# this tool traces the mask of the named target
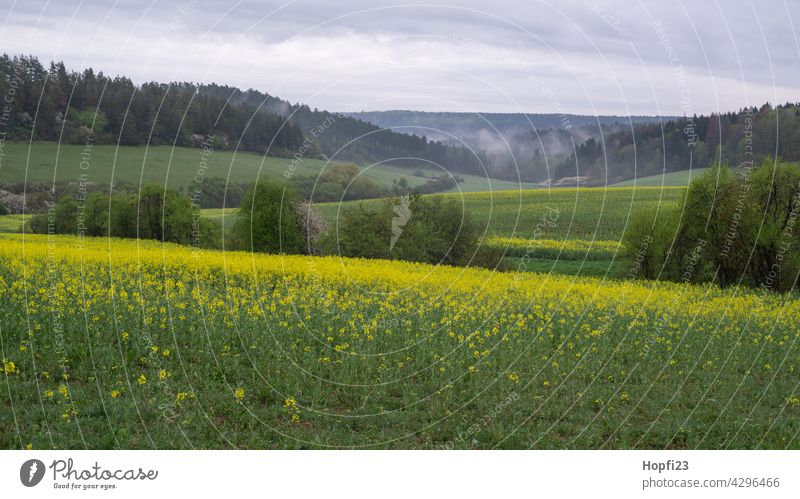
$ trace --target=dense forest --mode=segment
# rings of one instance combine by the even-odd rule
[[[599,141],[591,138],[578,146],[576,152],[560,158],[554,172],[553,178],[581,175],[600,181],[620,180],[692,168],[701,168],[724,164],[734,167],[759,163],[764,159],[778,157],[791,162],[800,161],[800,103],[789,103],[775,107],[767,103],[759,108],[751,107],[727,113],[688,117],[659,124],[642,124],[631,128],[618,130]],[[542,165],[530,165],[534,171]]]
[[[324,157],[361,164],[388,161],[399,166],[438,166],[452,172],[534,181],[580,176],[588,177],[588,184],[600,184],[672,171],[723,164],[738,166],[743,162],[778,156],[788,161],[800,161],[800,105],[793,103],[776,106],[747,107],[736,112],[659,120],[635,117],[625,126],[618,117],[584,117],[568,116],[569,122],[555,115],[540,115],[553,128],[527,131],[518,127],[519,115],[488,115],[513,128],[495,135],[480,133],[466,140],[467,148],[454,142],[435,141],[412,133],[398,133],[344,114],[315,109],[303,104],[293,104],[257,90],[180,82],[135,84],[124,76],[108,77],[89,68],[80,73],[67,70],[63,63],[51,63],[47,69],[33,56],[0,57],[0,93],[6,98],[0,119],[0,140],[48,140],[79,144],[87,142],[125,145],[158,144],[199,147],[210,144],[219,149],[237,149],[282,156]],[[460,120],[474,129],[475,122]],[[430,118],[441,118],[436,112]]]
[[[775,107],[767,103],[759,108],[750,107],[734,112],[689,117],[595,116],[541,114],[535,115],[488,113],[479,115],[467,113],[430,113],[410,111],[363,112],[350,114],[383,127],[394,127],[398,130],[425,132],[453,146],[459,140],[482,152],[491,175],[500,178],[534,181],[581,176],[588,177],[588,183],[596,185],[666,172],[724,164],[735,167],[746,161],[759,162],[765,157],[779,156],[788,161],[800,161],[800,104],[789,103]]]
[[[51,63],[47,69],[34,57],[3,55],[0,59],[0,93],[10,99],[0,119],[5,140],[51,140],[66,143],[85,143],[135,145],[143,144],[189,146],[200,146],[209,142],[219,149],[238,149],[285,156],[319,157],[324,154],[339,161],[374,162],[397,158],[393,163],[414,166],[437,164],[456,171],[482,173],[481,157],[465,149],[448,146],[416,136],[396,133],[350,117],[309,108],[301,104],[292,105],[280,99],[252,89],[245,91],[232,87],[181,82],[135,84],[125,76],[110,77],[89,68],[82,72],[68,71],[63,63]]]
[[[469,149],[448,144],[443,141],[431,140],[421,135],[396,132],[345,114],[310,108],[304,104],[291,104],[276,97],[251,89],[244,91],[231,87],[215,85],[199,86],[199,93],[217,96],[232,96],[232,102],[247,104],[280,114],[301,128],[305,134],[313,139],[314,150],[338,161],[350,161],[360,164],[379,162],[390,160],[392,164],[411,167],[438,165],[446,168],[450,171],[483,175],[486,158],[482,150]]]
[[[51,63],[48,70],[34,57],[9,57],[5,55],[0,58],[0,93],[10,99],[3,116],[7,140],[52,140],[67,143],[83,143],[89,140],[97,144],[145,145],[172,144],[179,146],[200,146],[206,140],[218,148],[235,148],[264,152],[271,143],[270,154],[288,155],[303,144],[304,136],[298,126],[284,123],[283,117],[273,113],[259,111],[248,105],[229,106],[224,98],[198,93],[196,86],[188,83],[147,83],[137,86],[128,78],[119,76],[112,78],[88,68],[81,73],[67,71],[63,63]]]

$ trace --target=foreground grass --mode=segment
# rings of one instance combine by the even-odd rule
[[[665,283],[636,283],[524,273],[504,273],[396,262],[212,252],[150,242],[25,235],[1,235],[0,240],[0,341],[3,359],[0,422],[0,447],[7,448],[228,448],[365,447],[428,448],[799,448],[800,412],[798,337],[800,302],[795,297]]]

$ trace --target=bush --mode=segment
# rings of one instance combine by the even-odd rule
[[[197,232],[193,236],[192,244],[199,248],[210,249],[222,249],[222,227],[220,223],[216,221],[206,218],[200,217],[195,219],[197,226],[192,229]]]
[[[671,247],[677,228],[677,221],[674,210],[649,207],[631,215],[623,237],[623,243],[625,250],[625,254],[630,261],[629,278],[636,278],[655,279],[661,277],[666,278],[672,274],[672,269],[668,264],[668,256],[672,251]]]
[[[313,209],[313,205],[308,202],[304,201],[297,204],[297,209],[299,214],[303,234],[303,238],[306,243],[306,250],[308,254],[319,255],[321,251],[322,238],[326,228],[326,224],[323,218]]]
[[[41,213],[34,215],[28,223],[27,232],[47,234],[78,234],[78,223],[79,205],[76,199],[71,196],[64,196],[54,204],[48,206],[46,213]]]
[[[85,235],[92,236],[103,236],[108,234],[109,196],[99,193],[93,193],[88,195],[85,202],[85,206],[83,224],[82,228]]]
[[[484,245],[479,246],[475,252],[471,260],[467,265],[471,267],[481,267],[501,271],[510,270],[510,267],[505,259],[506,255],[505,249],[501,247],[491,246]]]
[[[339,222],[335,233],[329,236],[328,251],[344,256],[370,258],[394,259],[430,263],[440,263],[452,265],[467,265],[475,255],[478,248],[479,227],[469,214],[456,201],[437,198],[424,198],[418,195],[407,195],[388,199],[382,210],[372,211],[365,209],[363,205],[356,209],[346,211]]]
[[[800,168],[796,164],[767,160],[757,167],[742,169],[738,175],[725,167],[713,169],[692,181],[683,204],[656,221],[652,211],[642,211],[633,217],[624,237],[624,243],[635,265],[639,262],[642,277],[689,282],[716,282],[722,287],[740,284],[769,290],[784,291],[795,289],[800,268],[800,224],[797,217],[800,212]]]
[[[293,191],[286,186],[271,180],[263,180],[253,186],[245,193],[234,224],[232,246],[242,249],[258,252],[298,254],[305,254],[307,245],[303,234],[301,217]]]
[[[364,208],[363,203],[357,208],[344,211],[336,226],[327,234],[324,252],[344,256],[366,258],[388,258],[391,233],[391,219],[385,210],[371,211]]]
[[[110,236],[114,237],[129,238],[137,238],[137,209],[136,196],[132,194],[119,194],[112,196],[110,204],[110,212],[108,217],[110,225]]]
[[[236,207],[240,206],[244,194],[248,187],[246,184],[229,182],[224,178],[220,177],[209,177],[204,179],[199,183],[193,180],[187,187],[187,193],[194,204],[202,208],[215,208]]]
[[[142,187],[138,197],[138,221],[137,230],[138,238],[185,244],[191,243],[192,217],[191,201],[185,196],[172,189],[167,189],[157,184],[147,184]]]
[[[120,194],[109,197],[106,193],[93,193],[88,195],[82,207],[80,201],[73,196],[64,196],[44,213],[33,216],[28,224],[27,230],[34,233],[79,234],[90,236],[103,236],[140,238],[185,244],[192,243],[192,218],[191,203],[188,198],[171,189],[166,189],[156,184],[148,184],[143,187],[138,195]]]

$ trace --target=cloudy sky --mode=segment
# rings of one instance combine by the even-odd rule
[[[129,76],[137,83],[151,80],[213,82],[255,88],[288,100],[339,111],[410,109],[438,111],[675,115],[733,110],[746,106],[800,100],[800,0],[591,0],[557,1],[518,0],[406,1],[358,0],[317,1],[223,0],[151,0],[87,1],[0,0],[6,15],[0,30],[3,50],[10,54],[33,54],[45,61],[62,60],[73,70],[91,66],[108,74]]]

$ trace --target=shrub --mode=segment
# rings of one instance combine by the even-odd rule
[[[648,207],[640,211],[633,213],[628,221],[623,237],[623,243],[625,250],[625,254],[629,259],[631,264],[628,276],[648,279],[665,278],[673,274],[668,257],[672,251],[672,244],[677,228],[677,221],[675,217],[675,211],[664,208]]]
[[[323,218],[313,209],[313,205],[306,201],[298,203],[297,208],[300,219],[303,234],[303,238],[306,243],[306,253],[316,255],[320,254],[321,248],[322,237],[326,229],[326,224]]]
[[[354,164],[335,164],[326,167],[318,176],[296,176],[292,179],[292,183],[305,199],[317,202],[323,202],[377,198],[385,195],[385,190],[371,178],[361,173],[360,168]]]
[[[78,230],[78,219],[79,205],[75,198],[71,196],[63,196],[56,203],[49,205],[46,212],[34,215],[28,223],[27,231],[32,233],[53,234],[77,234]]]
[[[112,196],[110,204],[110,212],[109,216],[110,230],[110,236],[114,237],[133,238],[137,237],[137,213],[136,196],[132,194],[120,194]]]
[[[334,228],[327,233],[324,248],[325,253],[351,257],[372,258],[388,258],[391,233],[391,219],[385,210],[375,211],[368,210],[360,203],[358,208],[344,211]]]
[[[232,244],[236,247],[256,252],[304,254],[307,246],[303,234],[301,218],[293,191],[286,186],[271,180],[263,180],[253,186],[245,193],[234,224]]]
[[[381,210],[374,211],[366,210],[362,204],[356,209],[346,211],[337,225],[335,234],[329,236],[336,243],[327,245],[328,251],[332,250],[343,256],[391,259],[454,265],[465,265],[473,258],[478,248],[479,227],[472,217],[456,201],[437,198],[425,198],[418,195],[406,195],[388,199]]]
[[[192,228],[194,232],[192,244],[199,248],[210,249],[218,249],[222,248],[222,227],[220,222],[201,217],[195,219],[197,226]]]
[[[652,211],[643,210],[633,216],[623,239],[629,255],[640,262],[643,277],[668,279],[689,282],[716,282],[722,287],[741,284],[770,290],[785,291],[796,288],[800,264],[800,221],[800,168],[797,164],[767,160],[755,168],[743,168],[736,174],[725,167],[713,169],[692,181],[683,204],[657,221]]]
[[[225,178],[219,177],[208,177],[199,182],[193,180],[187,187],[187,193],[194,204],[202,208],[215,208],[236,207],[240,205],[245,192],[248,186],[246,184],[229,182]]]
[[[191,241],[192,219],[191,201],[173,189],[168,189],[156,184],[147,184],[142,187],[138,197],[137,230],[138,237],[144,239],[154,239],[160,241],[186,244]]]
[[[94,193],[88,195],[83,205],[73,195],[64,196],[44,213],[38,214],[31,218],[27,229],[32,233],[83,234],[89,236],[103,236],[140,238],[185,244],[192,242],[192,221],[191,204],[188,198],[171,189],[166,189],[156,184],[146,184],[138,195],[120,194],[109,197],[106,193]]]

